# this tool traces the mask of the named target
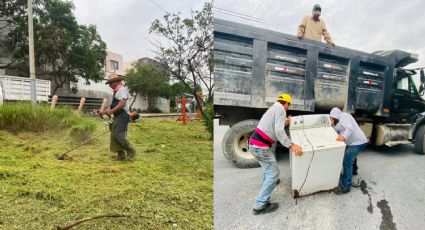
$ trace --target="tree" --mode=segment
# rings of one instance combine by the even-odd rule
[[[163,68],[159,65],[152,64],[148,63],[141,63],[137,62],[126,74],[125,81],[130,93],[134,93],[136,98],[138,94],[147,95],[148,97],[148,103],[150,108],[153,108],[154,98],[157,97],[164,97],[169,98],[170,94],[169,78]]]
[[[170,96],[173,97],[175,97],[179,95],[179,94],[186,93],[191,94],[192,92],[192,90],[195,86],[189,82],[185,84],[184,84],[181,82],[177,82],[173,84],[172,84],[170,88],[171,88]],[[200,85],[196,85],[196,90],[197,92],[202,91]],[[190,87],[189,89],[185,86],[188,85],[190,85]]]
[[[25,20],[25,12],[27,4],[27,0],[4,0],[0,2],[0,34],[17,24]]]
[[[167,40],[167,42],[154,44],[156,47],[156,59],[163,65],[170,76],[180,81],[189,90],[196,99],[198,86],[201,85],[208,90],[207,103],[211,103],[213,96],[213,85],[214,87],[212,72],[212,43],[213,39],[212,24],[212,2],[206,2],[202,10],[192,12],[192,17],[184,19],[180,18],[180,13],[175,14],[167,13],[163,18],[163,22],[157,19],[151,24],[150,32],[154,33]]]
[[[180,82],[176,82],[170,86],[170,106],[174,108],[175,108],[177,104],[177,100],[176,100],[178,96],[184,93],[188,94],[192,94],[192,90],[195,86],[190,82],[187,83],[187,85],[191,85],[190,86],[189,90],[184,83]],[[196,85],[196,92],[198,92],[202,91],[202,88],[199,86],[201,85]]]
[[[34,3],[34,31],[35,59],[37,70],[37,75],[42,75],[55,82],[55,87],[52,94],[55,94],[58,89],[63,87],[66,82],[78,82],[77,76],[81,77],[87,81],[89,80],[98,81],[103,79],[103,70],[106,54],[106,44],[103,42],[94,25],[87,26],[78,24],[73,14],[74,7],[72,2],[68,1],[54,0],[41,0]],[[13,53],[14,62],[18,63],[27,63],[28,52],[27,25],[27,20],[18,20],[18,23],[8,32],[6,44],[8,49]],[[18,18],[22,19],[22,15]]]
[[[0,48],[4,53],[6,44],[5,38],[9,33],[13,29],[18,25],[24,23],[25,20],[27,20],[26,14],[27,2],[26,0],[6,0],[4,1],[0,1]],[[17,59],[12,59],[12,61],[5,63],[0,64],[0,69],[12,68],[16,68],[14,65]],[[38,3],[38,0],[34,1]]]

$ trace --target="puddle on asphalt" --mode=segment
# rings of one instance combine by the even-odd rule
[[[373,212],[373,207],[371,199],[371,196],[368,190],[369,189],[371,189],[367,187],[367,183],[363,180],[360,182],[360,186],[362,193],[367,195],[369,200],[368,199],[369,204],[367,208],[367,211],[372,214]]]
[[[391,212],[388,202],[384,199],[378,202],[377,203],[378,208],[380,208],[382,216],[382,220],[380,226],[380,230],[396,230],[396,225],[393,221],[393,216]]]

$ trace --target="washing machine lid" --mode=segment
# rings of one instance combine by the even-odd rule
[[[306,136],[304,130],[292,130],[290,131],[291,135],[291,138],[292,142],[299,145],[303,150],[304,151],[311,151],[313,150],[313,146],[309,143],[309,141]]]
[[[304,115],[300,116],[292,117],[290,127],[291,139],[294,143],[299,144],[302,148],[307,150],[312,149],[320,148],[322,149],[339,147],[345,145],[344,142],[336,141],[337,136],[336,132],[330,124],[330,118],[328,114],[319,114],[315,115]]]
[[[331,127],[322,127],[320,128],[316,128],[306,129],[304,130],[305,136],[314,148],[329,148],[342,146],[346,145],[341,141],[336,141],[337,135],[336,131]]]

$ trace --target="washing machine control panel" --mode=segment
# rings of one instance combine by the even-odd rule
[[[319,114],[317,115],[303,115],[299,116],[291,117],[291,122],[289,128],[290,130],[297,129],[319,128],[322,127],[330,127],[330,118],[328,114]]]

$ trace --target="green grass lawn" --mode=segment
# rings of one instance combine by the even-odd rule
[[[47,131],[43,133],[0,131],[0,229],[53,229],[57,226],[63,226],[72,221],[104,214],[125,214],[131,217],[115,218],[105,218],[89,221],[75,227],[77,229],[213,229],[213,145],[210,135],[200,122],[189,122],[186,126],[172,120],[145,119],[138,123],[129,125],[128,138],[138,152],[134,162],[118,162],[111,158],[117,154],[109,152],[109,133],[69,154],[73,156],[65,161],[56,160],[56,156],[77,144],[69,135],[68,130]],[[99,120],[93,136],[106,129]]]

